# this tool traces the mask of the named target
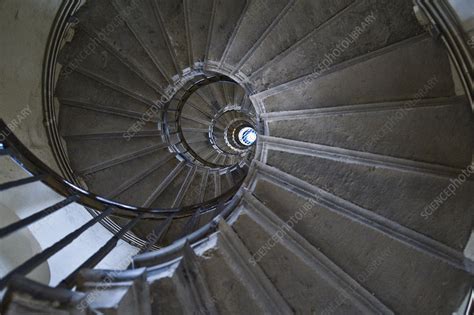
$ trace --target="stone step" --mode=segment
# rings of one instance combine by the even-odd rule
[[[59,128],[62,136],[77,135],[88,133],[94,133],[98,134],[102,133],[121,132],[126,139],[130,139],[130,141],[141,131],[156,131],[156,123],[148,122],[141,124],[134,132],[137,121],[135,118],[121,116],[99,111],[94,109],[94,106],[82,107],[73,106],[64,103],[61,107],[59,115]]]
[[[292,308],[293,312],[300,314],[307,314],[312,313],[327,314],[336,300],[341,300],[337,313],[364,314],[394,314],[390,310],[367,291],[303,238],[292,230],[292,222],[285,222],[280,219],[254,197],[247,193],[243,197],[242,205],[238,208],[229,221],[235,231],[252,255],[250,264],[258,264]],[[294,209],[293,217],[300,215],[314,205],[308,203],[303,209]]]
[[[373,163],[368,160],[362,160],[346,155],[320,154],[315,150],[305,150],[295,147],[273,146],[269,145],[265,150],[267,164],[304,181],[383,217],[426,235],[455,249],[460,250],[465,246],[471,232],[472,206],[474,196],[470,193],[473,188],[474,182],[463,175],[463,171],[469,176],[469,169],[461,170],[453,175],[443,175],[424,171],[423,169],[409,168],[402,164],[398,166],[381,162]],[[448,189],[454,190],[452,194]]]
[[[178,267],[173,277],[180,301],[187,314],[197,313],[200,314],[218,314],[216,301],[213,297],[205,278],[204,273],[193,250],[188,243],[183,250],[183,255]]]
[[[162,28],[167,35],[167,39],[166,43],[169,47],[169,49],[178,67],[182,71],[192,66],[191,57],[189,49],[189,44],[187,20],[186,18],[184,1],[166,0],[154,0],[155,9],[158,17],[159,16]]]
[[[53,315],[68,314],[73,315],[88,314],[92,311],[87,303],[86,294],[79,292],[74,292],[69,290],[53,288],[49,286],[41,284],[23,277],[14,277],[10,283],[6,293],[2,301],[2,314],[8,315],[29,314],[49,314]]]
[[[257,314],[288,314],[292,313],[289,307],[259,267],[249,264],[250,255],[235,233],[221,220],[219,228],[220,232],[212,235],[207,242],[194,249],[195,255],[188,257],[193,257],[193,264],[198,265],[211,297],[219,314],[232,314],[236,313]]]
[[[253,99],[268,112],[287,111],[342,106],[350,104],[363,104],[429,98],[450,97],[455,95],[449,59],[443,47],[424,34],[395,44],[343,63],[329,64],[326,70],[306,76],[255,95]]]
[[[252,74],[251,81],[257,86],[257,90],[262,90],[282,84],[300,77],[324,70],[324,66],[320,63],[324,60],[324,56],[330,56],[333,65],[346,61],[422,33],[423,29],[419,25],[413,13],[413,3],[408,0],[403,0],[396,3],[388,0],[379,1],[373,0],[365,0],[355,2],[340,15],[324,24],[308,36],[298,42],[259,69],[255,70]],[[359,36],[353,36],[355,32],[359,29]]]
[[[128,142],[126,138],[120,138],[116,139],[79,140],[70,140],[68,143],[68,152],[71,157],[72,155],[73,167],[78,170],[87,169],[94,165],[96,165],[111,160],[116,159],[117,157],[130,155],[135,152],[141,152],[149,148],[160,147],[161,139],[151,138],[134,138]],[[167,145],[161,145],[163,150]]]
[[[106,196],[123,203],[142,206],[153,191],[159,184],[171,171],[177,165],[177,161],[174,156],[170,154],[165,149],[143,158],[137,159],[131,163],[126,163],[120,168],[111,168],[108,173],[97,173],[95,178],[100,181],[96,187],[99,188],[101,183],[107,189],[103,190]],[[113,183],[113,179],[119,184],[112,185],[109,183]]]
[[[472,159],[472,138],[471,131],[470,106],[464,98],[443,98],[441,99],[415,99],[396,102],[353,105],[284,112],[277,112],[264,115],[267,126],[268,135],[279,138],[285,138],[297,141],[306,142],[395,157],[462,168],[470,164]]]
[[[122,12],[128,12],[123,17],[127,24],[131,29],[131,31],[156,66],[170,84],[180,73],[175,63],[174,58],[166,44],[168,39],[157,11],[154,1],[149,1],[131,2],[127,0],[111,0],[111,3]],[[129,10],[131,6],[133,9]]]
[[[197,63],[202,64],[206,59],[207,52],[213,13],[213,6],[215,1],[211,0],[185,0],[185,5],[188,24],[188,41],[190,46],[189,48],[192,58],[193,65]]]
[[[212,22],[211,26],[210,35],[207,48],[207,54],[206,67],[214,68],[218,67],[223,56],[228,43],[234,35],[237,26],[240,22],[242,15],[245,11],[246,6],[249,4],[250,0],[217,0],[213,8],[213,13],[211,21]]]
[[[63,69],[60,75],[57,86],[56,85],[55,95],[59,100],[64,99],[87,104],[94,104],[107,107],[114,107],[118,109],[136,112],[145,113],[151,106],[148,101],[129,93],[123,89],[115,86],[105,84],[90,77],[84,75],[78,72],[71,72]]]
[[[77,31],[74,36],[74,39],[70,42],[61,50],[60,63],[64,66],[69,66],[64,71],[68,73],[71,71],[75,71],[87,76],[94,78],[95,80],[107,85],[111,85],[117,89],[119,89],[125,94],[133,97],[146,104],[153,105],[153,101],[160,98],[162,89],[152,87],[140,76],[118,58],[104,49],[100,47],[89,52],[88,47],[93,40],[89,35],[82,31]],[[82,57],[85,53],[86,57]]]
[[[89,34],[90,38],[76,52],[91,53],[88,47],[92,47],[100,42],[102,46],[107,48],[108,53],[106,56],[103,48],[92,49],[93,54],[103,55],[103,63],[108,61],[110,55],[114,55],[126,64],[149,83],[164,90],[168,84],[168,80],[159,69],[153,61],[150,55],[137,38],[127,23],[132,15],[140,11],[138,2],[130,2],[124,7],[120,6],[118,2],[114,0],[105,0],[107,1],[93,2],[83,5],[76,15],[79,21],[78,28]],[[92,57],[87,57],[88,61]],[[74,38],[73,42],[78,41]]]
[[[235,35],[226,48],[222,60],[222,62],[226,68],[233,69],[237,66],[243,57],[251,50],[253,46],[275,21],[280,15],[284,15],[293,4],[294,0],[254,0],[249,2],[248,6],[236,31]]]
[[[164,314],[186,314],[185,311],[186,301],[184,305],[180,298],[180,295],[182,288],[178,288],[176,277],[176,270],[179,264],[179,261],[164,266],[152,268],[148,271],[148,280],[150,288],[151,306],[153,315]]]
[[[118,270],[83,270],[79,273],[77,281],[77,290],[85,293],[88,304],[91,309],[106,314],[136,314],[151,315],[151,306],[149,285],[147,279],[146,268],[122,271]]]
[[[392,225],[383,221],[365,220],[355,213],[360,212],[357,207],[334,197],[330,197],[325,192],[311,188],[288,175],[281,176],[279,171],[264,170],[259,166],[255,172],[255,182],[250,188],[253,193],[261,202],[284,222],[292,220],[293,229],[307,241],[382,302],[396,313],[407,314],[438,312],[447,314],[455,312],[471,287],[472,276],[468,272],[463,270],[465,262],[462,254],[452,253],[458,257],[449,258],[431,253],[413,238],[409,241],[407,237],[410,233],[399,234],[382,227]],[[337,311],[347,299],[343,296],[332,304],[331,311]],[[299,209],[305,209],[300,216],[292,215]],[[440,249],[444,246],[439,244],[431,249]],[[294,164],[302,164],[297,160],[292,160]],[[423,240],[420,235],[417,240]]]
[[[179,190],[181,189],[183,185],[188,184],[184,181],[191,179],[187,177],[189,172],[192,168],[189,166],[184,166],[175,177],[169,184],[159,197],[151,204],[151,207],[172,208],[179,207],[179,205],[174,205],[175,200],[178,195]]]
[[[201,184],[206,173],[206,170],[204,169],[199,168],[196,172],[196,173],[192,181],[186,194],[183,199],[182,205],[186,206],[187,205],[191,205],[196,204],[202,202],[201,199],[201,193],[202,189]]]
[[[240,63],[237,70],[239,70],[247,75],[251,75],[255,71],[260,68],[280,54],[288,49],[346,7],[355,1],[353,0],[299,0],[293,2],[288,11],[282,12],[283,16],[276,17],[276,24],[269,27],[268,32],[263,35],[256,44],[243,59]]]

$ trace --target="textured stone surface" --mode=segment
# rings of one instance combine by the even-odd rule
[[[140,1],[138,6],[133,5],[130,0],[110,0],[111,3],[115,3],[118,9],[123,12],[129,12],[129,14],[123,17],[132,28],[135,35],[141,42],[148,53],[149,56],[159,68],[161,73],[169,80],[178,73],[178,71],[172,57],[169,53],[169,48],[166,44],[166,34],[161,26],[153,1]],[[134,10],[129,10],[131,4],[133,9]]]
[[[163,26],[169,39],[171,52],[175,55],[177,66],[178,64],[179,69],[184,70],[190,66],[190,62],[189,47],[187,39],[185,8],[184,1],[166,0],[153,0],[155,1],[163,23]]]
[[[450,105],[437,107],[433,106],[405,109],[403,102],[398,109],[377,111],[376,105],[373,111],[366,112],[362,109],[359,113],[356,106],[349,114],[344,112],[298,119],[294,120],[283,120],[269,123],[269,134],[278,137],[372,153],[463,168],[470,164],[472,159],[472,146],[470,108],[468,104],[452,100]]]
[[[442,97],[454,95],[454,88],[451,76],[451,71],[448,57],[445,50],[430,38],[426,37],[418,40],[408,42],[387,51],[380,55],[360,62],[336,72],[324,73],[320,76],[311,77],[305,80],[291,88],[264,99],[264,105],[267,111],[283,111],[369,103],[413,99],[418,92],[423,91],[422,98]],[[433,78],[436,83],[433,88],[425,88]]]
[[[183,205],[188,205],[195,204],[200,202],[201,183],[205,172],[201,171],[200,172],[196,172],[196,173],[187,193],[186,194],[183,200]]]
[[[349,45],[347,49],[339,48],[333,59],[332,66],[345,61],[365,54],[423,32],[412,12],[413,5],[411,1],[405,0],[396,2],[388,0],[363,0],[347,10],[340,19],[336,19],[326,25],[299,45],[284,55],[270,67],[265,69],[254,78],[254,82],[260,90],[264,87],[269,87],[278,85],[305,75],[324,70],[323,66],[319,65],[325,58],[325,54],[331,54],[343,41],[348,39],[350,34],[363,23],[367,25],[359,38]],[[365,21],[369,16],[373,16],[373,23]]]
[[[251,0],[235,36],[236,40],[232,41],[228,47],[227,46],[228,51],[224,61],[226,65],[236,66],[252,47],[255,42],[259,39],[270,26],[282,11],[290,2],[289,0]]]
[[[5,0],[0,3],[0,85],[1,112],[0,117],[8,124],[18,120],[19,115],[23,117],[20,123],[14,129],[15,134],[28,148],[50,167],[59,171],[54,155],[51,149],[47,133],[43,125],[44,118],[42,93],[43,65],[47,43],[54,18],[63,1],[53,0],[43,3],[33,0],[18,1],[12,0]],[[27,116],[22,115],[26,109]]]
[[[456,190],[456,196],[449,198],[434,210],[428,210],[432,215],[423,215],[425,208],[431,204],[450,184],[450,178],[441,178],[415,173],[355,163],[348,161],[340,161],[273,151],[269,155],[268,164],[276,167],[292,175],[324,189],[340,197],[433,238],[459,250],[464,248],[471,231],[473,213],[473,198],[472,191],[474,187],[472,182],[466,182]]]
[[[326,275],[320,270],[312,269],[313,265],[306,261],[289,244],[287,235],[282,236],[283,240],[273,243],[271,238],[276,234],[271,234],[267,231],[248,215],[246,211],[243,212],[232,226],[254,258],[262,258],[257,260],[259,265],[270,280],[278,290],[296,314],[319,314],[328,309],[330,305],[338,295],[346,293],[341,287],[334,287],[327,279]],[[348,300],[342,302],[337,312],[355,314],[362,314],[364,313]],[[269,250],[264,250],[265,255],[261,256],[257,252],[269,244],[276,244]],[[284,232],[283,228],[280,232]]]
[[[163,277],[154,277],[150,279],[150,288],[152,303],[152,314],[184,314],[183,309],[180,302],[178,298],[178,293],[174,284],[172,276],[165,276]]]
[[[132,96],[128,95],[122,91],[113,89],[113,88],[76,72],[69,73],[67,72],[63,72],[56,87],[55,94],[60,100],[63,99],[74,100],[78,102],[99,105],[141,113],[143,113],[149,108],[149,104],[137,99]],[[126,131],[126,130],[120,129],[114,131]]]
[[[260,304],[251,293],[249,289],[251,284],[246,282],[239,273],[238,263],[231,261],[228,253],[217,242],[217,246],[205,251],[202,255],[198,256],[198,261],[201,267],[209,287],[210,292],[219,312],[225,314],[231,314],[237,310],[244,314],[256,314],[262,311],[258,304]]]
[[[100,113],[96,111],[90,110],[64,105],[62,105],[60,115],[60,123],[61,133],[64,135],[82,135],[86,134],[114,132],[124,133],[135,124],[136,120],[134,118],[122,117],[105,113]],[[144,131],[156,129],[156,125],[147,122],[143,128]]]
[[[198,62],[202,62],[206,59],[207,49],[207,45],[209,34],[209,30],[211,26],[211,22],[214,0],[186,0],[189,28],[189,40],[191,47],[190,47],[192,55],[193,63]]]
[[[68,290],[53,288],[36,283],[24,277],[18,277],[13,280],[9,289],[6,294],[5,302],[2,306],[2,312],[6,315],[29,314],[48,314],[55,315],[70,314],[72,315],[87,314],[90,310],[88,306],[85,294],[78,292],[72,292]]]
[[[294,229],[328,257],[395,312],[405,314],[415,314],[437,312],[441,314],[448,314],[455,311],[470,288],[471,280],[468,275],[414,249],[396,241],[385,235],[335,213],[324,207],[318,205],[313,207],[305,217],[295,225]],[[260,181],[255,190],[256,195],[284,221],[288,220],[295,210],[303,207],[308,200],[286,190],[275,186],[265,181]]]
[[[323,254],[339,267],[337,276],[346,275],[345,282],[356,281],[364,288],[361,300],[379,300],[396,313],[407,314],[450,313],[457,309],[472,282],[472,278],[441,260],[417,243],[409,245],[390,229],[375,228],[375,222],[383,217],[387,226],[393,227],[398,223],[461,252],[471,234],[473,210],[472,181],[461,186],[452,197],[429,215],[423,215],[427,208],[450,183],[450,178],[409,170],[410,160],[400,166],[388,158],[371,156],[372,160],[331,153],[323,158],[309,155],[315,152],[303,147],[308,142],[395,157],[459,167],[464,167],[471,162],[472,130],[468,108],[460,98],[440,106],[438,98],[454,96],[451,70],[446,50],[422,32],[414,17],[410,0],[296,0],[278,22],[278,16],[290,1],[245,0],[151,0],[141,3],[105,40],[106,44],[91,52],[76,72],[61,76],[57,91],[61,105],[60,128],[67,141],[73,167],[78,171],[160,143],[159,135],[135,138],[129,142],[122,138],[93,139],[67,136],[84,134],[127,131],[160,95],[160,88],[170,83],[172,77],[198,61],[208,62],[213,70],[221,61],[235,67],[245,55],[241,74],[248,75],[259,92],[254,98],[269,112],[311,109],[331,110],[331,114],[305,113],[297,119],[285,119],[284,113],[271,113],[267,131],[273,136],[299,141],[300,147],[290,145],[279,150],[268,147],[268,164],[333,194],[330,205],[313,204],[308,214],[295,225],[292,237],[304,237],[313,251]],[[218,225],[219,232],[207,239],[196,252],[201,276],[199,286],[187,268],[171,271],[150,281],[153,312],[186,313],[200,292],[192,292],[193,288],[209,286],[212,304],[223,314],[258,314],[267,312],[280,302],[288,303],[298,313],[364,313],[331,282],[330,271],[316,268],[320,262],[289,240],[279,242],[253,267],[247,258],[273,236],[269,227],[248,213],[239,217],[234,227],[240,239],[222,222]],[[157,170],[152,168],[169,154],[164,150],[122,163],[91,171],[86,180],[91,190],[108,196],[123,187],[116,199],[124,203],[157,207],[171,207],[189,172],[190,165],[185,166],[154,200],[148,199],[179,163],[174,157]],[[196,148],[213,161],[218,155],[198,140],[205,140],[206,119],[226,104],[241,103],[243,94],[218,82],[189,97],[196,108],[183,111],[188,117],[180,120],[193,130],[186,131]],[[91,40],[85,32],[100,31],[132,2],[125,0],[108,0],[87,4],[79,14],[80,24],[73,41],[64,48],[61,61],[65,64],[72,61]],[[308,201],[289,184],[282,188],[260,178],[254,193],[268,208],[285,221]],[[216,197],[237,182],[239,175],[210,172],[206,182],[199,168],[183,201],[184,205]],[[398,110],[388,102],[423,99],[422,104],[414,103],[392,130],[377,141],[368,141]],[[324,69],[320,63],[373,12],[373,21],[357,39]],[[373,212],[364,213],[368,222],[336,212],[338,196],[352,202],[354,212],[357,205]],[[160,245],[169,245],[182,235],[191,217],[175,219]],[[145,240],[163,221],[140,223],[132,231]],[[198,228],[209,222],[216,213],[208,211],[195,224]],[[419,92],[434,78],[437,83],[420,97]],[[321,75],[280,85],[320,70]],[[157,122],[149,121],[142,130],[157,130]],[[67,99],[87,104],[88,110],[79,104],[67,104]],[[205,196],[199,196],[205,182]],[[285,299],[271,300],[280,294]],[[89,72],[90,78],[78,71]]]
[[[271,60],[279,54],[289,48],[319,26],[324,23],[348,5],[354,2],[353,0],[298,0],[282,19],[266,37],[242,68],[243,72],[250,76],[256,70],[265,65],[265,63]]]
[[[160,143],[159,139],[155,139],[156,143],[154,143],[147,138],[138,138],[134,141],[128,143],[125,138],[117,138],[115,139],[108,139],[107,141],[103,141],[103,139],[95,140],[94,139],[74,140],[68,142],[69,155],[77,157],[72,161],[76,162],[73,165],[75,169],[80,170],[99,163],[111,160],[117,157],[126,155],[155,146]],[[135,169],[136,175],[140,170],[135,168]],[[147,161],[147,166],[150,161]]]
[[[139,9],[135,2],[131,2],[125,7],[116,6],[116,2],[112,0],[87,2],[76,15],[79,20],[79,27],[85,29],[95,37],[105,42],[119,55],[133,66],[134,70],[138,71],[152,82],[163,88],[167,86],[167,80],[155,65],[147,52],[135,36],[127,24],[125,19],[136,13]],[[94,42],[90,39],[89,42],[75,53],[82,52],[87,55],[91,50],[87,49],[87,45]],[[93,52],[100,52],[101,48],[99,47]]]
[[[177,174],[175,178],[170,184],[156,200],[151,206],[152,207],[172,208],[173,203],[178,193],[182,186],[190,168],[186,166]]]
[[[125,93],[132,93],[152,102],[159,99],[160,95],[129,67],[126,66],[122,61],[105,49],[99,46],[94,50],[88,50],[88,44],[93,43],[93,39],[80,30],[75,35],[74,40],[66,46],[61,52],[61,62],[65,65],[69,65],[71,69],[80,71],[84,70],[109,82],[113,82],[115,86],[120,86]]]
[[[175,168],[178,162],[174,157],[161,167],[134,185],[128,190],[122,194],[119,198],[122,202],[128,203],[133,201],[132,205],[133,204],[137,204],[142,206],[146,200],[171,171],[171,170]],[[137,160],[135,165],[140,165],[139,170],[144,171],[150,166],[159,161],[165,158],[163,155],[158,154],[154,156],[156,157],[150,156],[149,160],[152,159],[148,164],[146,160]],[[134,172],[137,174],[137,171]]]
[[[214,10],[213,23],[211,31],[211,39],[208,43],[209,47],[207,58],[207,61],[220,62],[226,47],[232,35],[240,17],[246,5],[249,0],[216,0],[216,4]]]
[[[86,293],[87,306],[94,310],[108,314],[124,315],[129,314],[136,314],[151,315],[151,309],[149,285],[147,279],[146,268],[124,271],[91,269],[84,269],[77,275],[77,290]]]

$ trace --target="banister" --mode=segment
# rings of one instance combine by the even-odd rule
[[[14,186],[21,185],[35,181],[41,181],[58,193],[66,198],[77,195],[79,199],[77,203],[101,212],[112,206],[115,210],[114,214],[125,218],[134,218],[140,215],[143,219],[158,220],[162,220],[167,218],[172,215],[176,218],[182,218],[192,216],[198,209],[207,209],[201,213],[215,210],[218,204],[224,200],[228,202],[238,189],[240,185],[236,185],[225,193],[218,197],[201,204],[178,208],[161,209],[138,207],[122,204],[97,195],[87,191],[71,183],[63,178],[52,169],[44,163],[27,148],[22,143],[7,126],[3,120],[0,120],[0,130],[3,136],[2,146],[3,150],[7,150],[12,157],[33,176],[25,179],[19,180],[18,183],[8,183],[0,185],[0,188],[6,189],[12,185]]]

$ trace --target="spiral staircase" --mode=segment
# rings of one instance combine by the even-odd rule
[[[431,1],[408,0],[89,0],[65,17],[57,59],[58,76],[53,85],[57,114],[52,103],[44,107],[48,131],[62,174],[55,174],[10,132],[1,145],[1,155],[11,156],[30,173],[28,177],[0,184],[1,192],[40,180],[64,196],[63,202],[0,230],[0,239],[76,201],[86,207],[94,217],[89,223],[1,278],[0,289],[6,289],[1,314],[447,314],[472,312],[474,259],[464,254],[473,230],[474,202],[472,100],[473,48],[452,50],[454,40],[440,22],[447,12]],[[103,224],[115,237],[54,288],[24,277],[94,224]],[[94,268],[116,245],[120,238],[139,249],[126,270],[104,270]]]

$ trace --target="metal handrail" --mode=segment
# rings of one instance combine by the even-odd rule
[[[190,88],[186,90],[185,94],[179,99],[176,107],[177,117],[181,116],[184,105],[189,97],[198,89],[204,86],[217,82],[222,81],[229,82],[233,82],[231,79],[223,75],[218,75],[210,77],[204,77],[200,80],[198,82],[194,82]],[[182,136],[183,132],[181,124],[178,117],[175,122],[177,126],[177,133],[180,137],[180,143],[184,148],[184,152],[189,152],[193,157],[195,159],[205,166],[213,168],[220,168],[224,166],[215,164],[208,161],[199,156],[191,147],[187,142],[185,138]],[[166,112],[165,110],[163,121],[167,121]]]
[[[72,26],[71,22],[71,18],[79,9],[84,4],[85,0],[63,0],[53,23],[49,36],[44,56],[42,82],[43,109],[45,129],[47,134],[50,147],[63,178],[78,186],[80,185],[76,178],[67,158],[67,153],[60,136],[57,123],[56,124],[57,112],[54,97],[54,93],[57,77],[57,60],[61,49],[65,43],[66,35]],[[120,226],[110,218],[105,218],[101,223],[106,229],[112,233],[116,233],[120,230]],[[144,242],[131,233],[127,233],[122,239],[135,246],[144,246]],[[93,209],[86,207],[86,209],[93,217],[99,213]]]
[[[472,289],[469,298],[468,304],[466,308],[465,313],[466,315],[470,315],[474,314],[474,289]]]
[[[3,140],[1,141],[2,147],[0,150],[6,152],[29,172],[36,180],[41,181],[58,193],[66,198],[74,196],[78,196],[78,203],[82,205],[98,211],[103,211],[111,207],[116,208],[115,215],[127,218],[134,218],[141,215],[143,219],[160,220],[165,219],[171,216],[177,219],[192,216],[195,212],[199,210],[203,213],[215,210],[218,204],[223,202],[227,203],[238,190],[241,183],[239,183],[220,196],[206,202],[186,207],[165,209],[137,207],[119,203],[94,194],[83,189],[64,179],[32,153],[14,134],[8,127],[3,120],[0,120],[0,129]],[[30,178],[25,180],[34,180]]]
[[[0,184],[0,192],[36,182],[42,182],[64,197],[64,200],[0,229],[0,239],[6,238],[13,233],[27,227],[73,203],[77,203],[98,211],[90,220],[55,243],[27,260],[0,279],[0,291],[7,287],[16,276],[25,276],[71,243],[94,225],[103,223],[113,215],[132,219],[116,233],[100,248],[82,264],[59,283],[58,288],[73,288],[78,274],[82,269],[93,268],[109,254],[116,247],[119,240],[132,230],[142,219],[166,219],[167,224],[157,226],[158,234],[166,233],[169,224],[173,219],[191,215],[192,221],[198,212],[200,215],[211,210],[216,212],[216,217],[204,226],[196,230],[192,228],[188,233],[168,247],[153,253],[152,258],[167,257],[171,254],[175,254],[189,241],[196,242],[215,230],[217,220],[228,215],[233,208],[238,197],[238,192],[233,189],[215,200],[216,204],[207,208],[202,205],[175,209],[152,209],[138,208],[119,204],[90,193],[76,186],[64,179],[27,149],[0,118],[0,155],[9,156],[32,175],[29,177]],[[146,254],[155,248],[154,243],[150,243],[140,257],[149,258]]]

